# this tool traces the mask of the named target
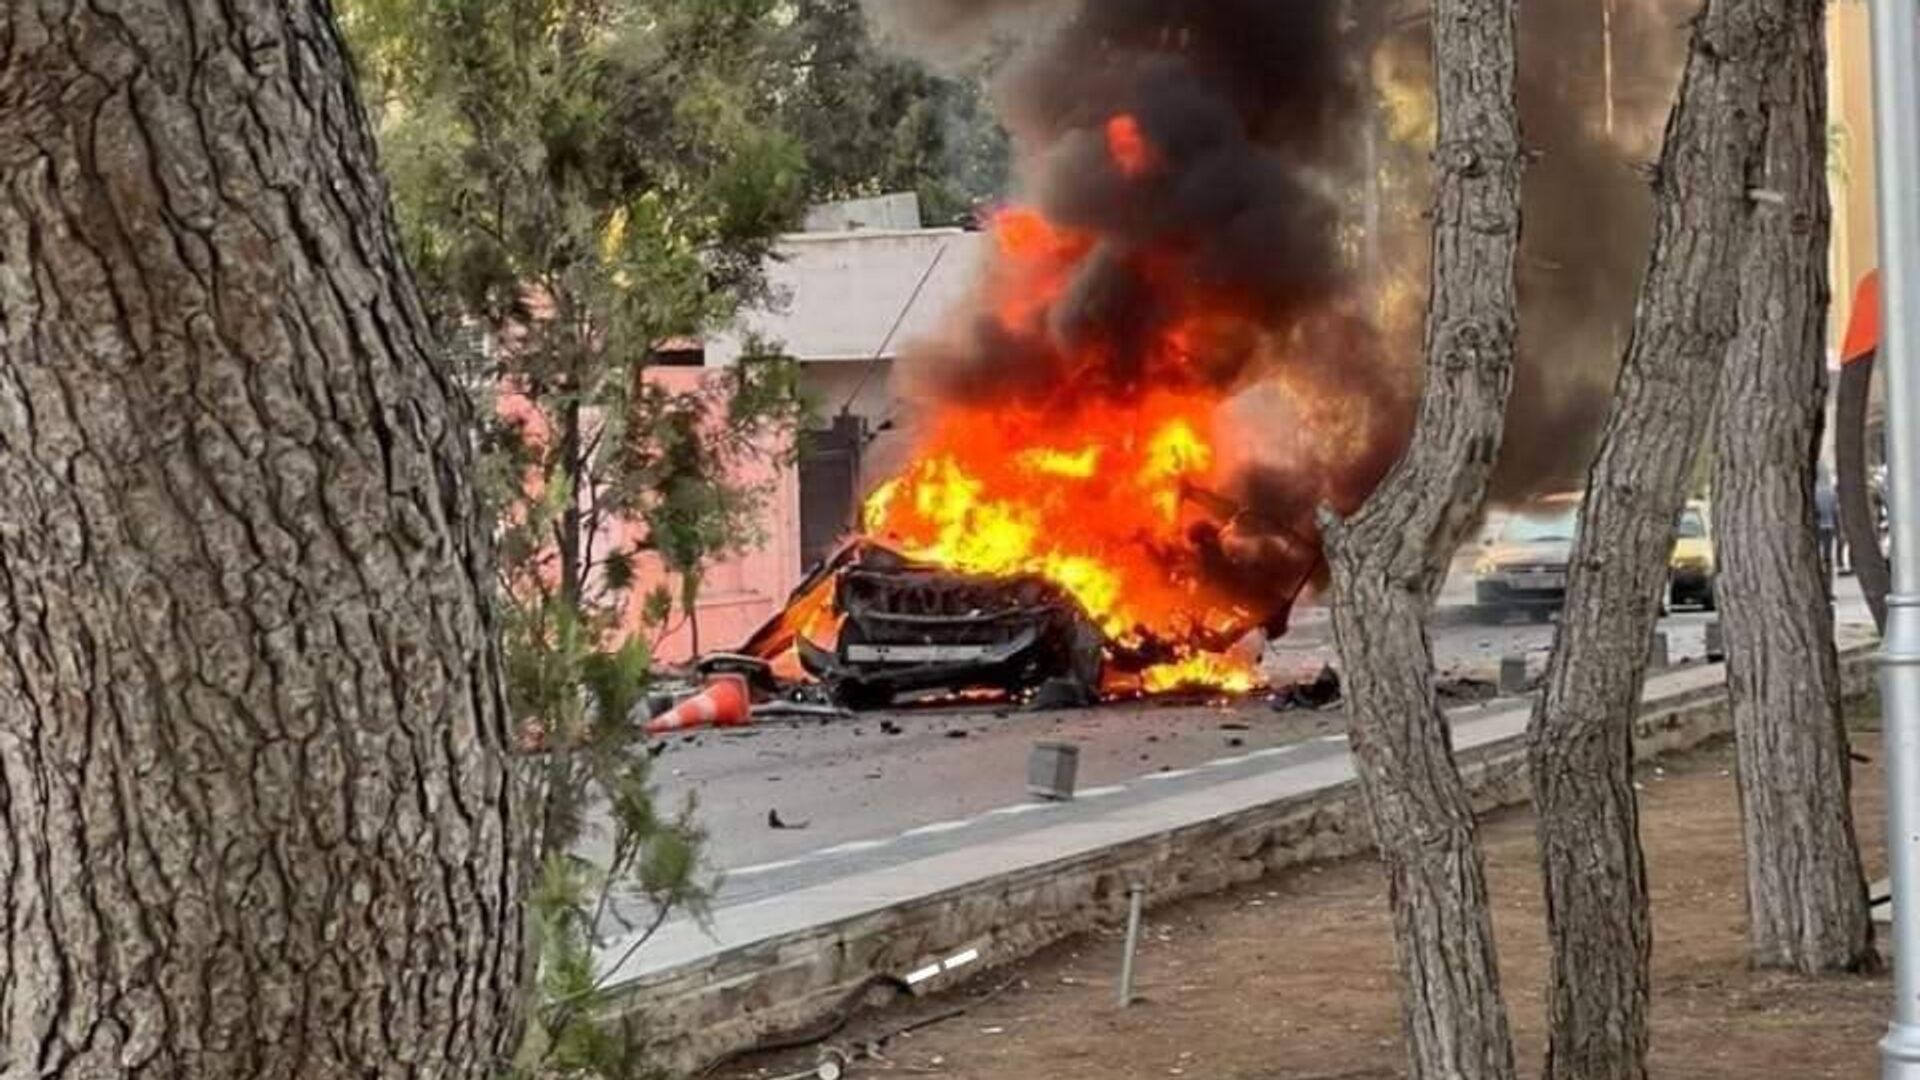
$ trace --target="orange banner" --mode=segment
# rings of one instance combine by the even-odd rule
[[[1864,276],[1857,289],[1842,349],[1842,364],[1848,364],[1870,356],[1878,349],[1880,334],[1879,308],[1880,304],[1878,273],[1875,269]]]

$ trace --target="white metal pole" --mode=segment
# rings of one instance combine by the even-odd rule
[[[1118,993],[1118,1003],[1122,1008],[1129,1007],[1133,1000],[1135,957],[1138,945],[1146,888],[1143,882],[1135,882],[1129,885],[1129,910],[1121,977]]]
[[[1880,666],[1887,764],[1887,843],[1892,896],[1895,997],[1889,1031],[1881,1043],[1884,1080],[1920,1080],[1920,396],[1920,227],[1920,24],[1920,6],[1913,0],[1871,0],[1881,295],[1881,338],[1878,362],[1885,375],[1893,582]]]

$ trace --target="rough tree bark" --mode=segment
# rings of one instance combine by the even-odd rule
[[[1680,509],[1702,438],[1712,419],[1719,371],[1738,326],[1742,253],[1756,203],[1748,191],[1762,164],[1768,78],[1786,56],[1787,12],[1812,0],[1710,0],[1693,25],[1688,60],[1654,177],[1656,232],[1612,409],[1590,474],[1561,627],[1531,727],[1530,769],[1536,804],[1551,954],[1548,996],[1549,1038],[1543,1080],[1639,1080],[1647,1075],[1650,925],[1632,775],[1632,732]]]
[[[521,955],[519,809],[504,752],[509,737],[487,584],[493,572],[485,527],[468,484],[469,424],[438,359],[395,239],[369,136],[325,0],[41,0],[0,5],[0,1078],[489,1077],[517,1040]]]
[[[1426,619],[1458,543],[1478,519],[1502,435],[1515,349],[1515,254],[1519,238],[1522,159],[1515,95],[1515,0],[1435,0],[1432,19],[1439,124],[1430,303],[1426,333],[1426,381],[1410,449],[1362,509],[1347,522],[1322,514],[1334,584],[1334,628],[1344,667],[1352,740],[1363,792],[1388,878],[1401,978],[1401,1007],[1412,1076],[1421,1080],[1500,1080],[1514,1075],[1514,1061],[1473,810],[1453,757],[1449,729],[1436,697]]]
[[[1740,330],[1722,370],[1714,491],[1720,593],[1728,640],[1728,675],[1745,835],[1750,957],[1757,966],[1812,973],[1856,971],[1877,966],[1872,927],[1850,806],[1850,772],[1829,592],[1815,537],[1813,490],[1827,391],[1825,355],[1830,213],[1826,182],[1827,113],[1824,3],[1812,0],[1791,6],[1784,29],[1789,55],[1770,73],[1764,165],[1752,182],[1780,200],[1760,203],[1753,218],[1741,279]]]

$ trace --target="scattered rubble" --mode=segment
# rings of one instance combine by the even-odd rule
[[[1297,709],[1314,710],[1326,709],[1339,704],[1342,699],[1342,686],[1340,677],[1331,665],[1326,665],[1311,682],[1294,684],[1277,692],[1271,700],[1271,707],[1276,711],[1288,711]]]
[[[785,699],[777,699],[754,706],[755,716],[762,718],[785,718],[835,720],[852,720],[855,715],[851,710],[835,705]]]
[[[1492,680],[1469,676],[1444,677],[1436,681],[1435,691],[1443,706],[1457,704],[1471,704],[1491,700],[1500,695],[1498,688]]]
[[[1047,680],[1038,687],[1027,704],[1028,709],[1038,711],[1089,707],[1098,703],[1097,689],[1077,678],[1065,678],[1056,677]]]
[[[769,828],[776,830],[787,830],[792,831],[805,830],[811,822],[802,822],[790,823],[783,821],[776,809],[768,809],[767,821]]]

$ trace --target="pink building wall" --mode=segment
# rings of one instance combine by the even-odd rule
[[[964,301],[990,249],[985,234],[951,229],[918,229],[918,208],[908,205],[899,217],[854,228],[829,213],[815,232],[784,237],[781,256],[768,266],[769,285],[788,302],[763,311],[744,312],[741,324],[712,336],[702,347],[708,368],[663,366],[649,368],[646,376],[676,390],[694,389],[704,379],[718,377],[742,354],[748,331],[777,343],[800,364],[802,387],[825,418],[846,410],[863,417],[875,436],[863,450],[858,488],[863,492],[901,465],[911,448],[909,416],[890,388],[892,361],[905,343],[937,332],[948,312]],[[769,484],[759,542],[750,552],[710,567],[697,603],[700,649],[709,652],[736,647],[783,605],[802,574],[800,490],[797,467],[760,462],[747,466],[739,479]],[[676,611],[664,633],[642,625],[644,597],[662,584],[677,596],[677,583],[654,560],[640,566],[625,626],[655,642],[655,658],[671,664],[691,658],[693,635],[683,613]],[[618,521],[607,526],[595,545],[632,544],[642,526]],[[503,393],[499,408],[507,415],[526,414],[525,404]],[[880,201],[891,214],[902,195]],[[784,447],[769,447],[768,459],[783,457]]]
[[[766,460],[747,465],[736,478],[745,483],[767,485],[759,542],[745,554],[717,562],[709,568],[694,609],[702,652],[723,651],[738,645],[781,607],[800,577],[799,501],[797,470],[781,460],[783,447],[767,447]],[[694,633],[686,612],[676,609],[665,628],[647,627],[643,619],[646,596],[662,585],[678,599],[680,582],[653,557],[643,557],[636,566],[636,580],[628,605],[623,629],[651,642],[656,660],[673,664],[692,658]],[[701,368],[662,367],[649,369],[646,377],[677,392],[695,389],[705,380],[725,376],[723,372]],[[644,524],[623,520],[605,521],[593,541],[597,552],[630,546],[644,537]],[[495,406],[504,417],[521,423],[535,439],[543,434],[540,416],[521,395],[503,389]]]
[[[753,462],[735,478],[748,483],[769,485],[759,545],[744,555],[710,566],[696,605],[701,651],[710,652],[735,648],[783,605],[801,574],[798,475],[790,463]],[[652,559],[641,564],[628,617],[628,629],[649,634],[658,660],[678,663],[691,658],[693,633],[683,613],[677,611],[663,635],[646,629],[641,622],[643,598],[657,585],[664,584],[677,595],[678,582]],[[674,390],[694,389],[705,379],[723,377],[723,372],[698,368],[654,368],[647,375]],[[639,526],[621,522],[619,539],[636,540]],[[768,447],[767,459],[781,459],[783,447]]]

